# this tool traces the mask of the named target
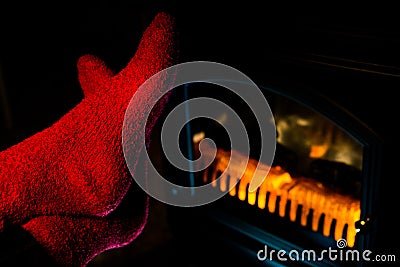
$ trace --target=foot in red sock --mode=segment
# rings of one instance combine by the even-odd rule
[[[78,61],[79,80],[84,93],[84,99],[52,126],[11,147],[0,153],[0,231],[2,219],[6,219],[13,223],[25,223],[31,218],[46,215],[83,216],[104,216],[114,210],[125,195],[132,181],[132,177],[126,166],[121,146],[121,133],[125,112],[130,100],[140,85],[155,73],[171,65],[174,59],[174,35],[173,20],[167,15],[161,12],[144,32],[136,53],[124,69],[115,75],[101,60],[93,56],[83,56]],[[147,104],[151,100],[152,92],[146,92],[145,99],[136,104],[138,112],[132,117],[140,130],[144,122],[143,111],[151,108]],[[135,143],[135,153],[139,153],[144,145]],[[153,92],[159,91],[163,81],[155,85]]]
[[[139,86],[155,73],[171,65],[175,59],[175,50],[173,20],[167,15],[161,12],[153,21],[144,33],[136,53],[124,69],[115,75],[101,60],[93,56],[82,56],[78,63],[79,80],[84,92],[84,98],[79,104],[50,127],[5,150],[0,153],[0,233],[5,221],[20,225],[29,232],[45,250],[63,266],[84,266],[95,256],[104,250],[128,244],[140,234],[146,222],[148,209],[148,196],[132,183],[132,176],[127,167],[122,149],[122,129],[126,108]],[[132,141],[137,140],[136,136],[146,123],[146,137],[150,134],[153,126],[162,108],[162,104],[152,111],[149,123],[145,121],[144,115],[152,108],[146,103],[153,103],[168,79],[155,82],[153,87],[140,92],[142,98],[135,98],[137,111],[130,115],[130,121],[136,125],[132,129]],[[138,142],[133,144],[131,153],[138,156],[129,158],[137,160],[145,145]]]

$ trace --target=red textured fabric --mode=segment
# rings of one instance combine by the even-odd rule
[[[131,242],[141,232],[147,216],[147,198],[138,197],[138,202],[130,203],[133,216],[117,210],[131,188],[132,177],[126,165],[122,150],[121,133],[125,112],[130,100],[140,85],[155,73],[173,64],[175,59],[175,36],[173,19],[165,13],[159,13],[144,33],[135,54],[124,69],[115,74],[97,57],[90,55],[82,56],[78,62],[78,77],[85,96],[82,101],[50,127],[5,150],[0,153],[0,232],[4,220],[23,225],[61,264],[83,266],[97,254],[104,250]],[[131,120],[139,126],[132,128],[132,141],[135,141],[135,130],[140,131],[143,120],[143,111],[150,109],[147,104],[165,81],[159,81],[151,91],[142,93],[142,98],[135,103],[138,112],[131,115]],[[158,112],[152,112],[152,121],[146,127],[149,134],[162,105],[158,105]],[[133,153],[139,154],[144,144],[133,144]],[[140,196],[144,192],[135,192]]]

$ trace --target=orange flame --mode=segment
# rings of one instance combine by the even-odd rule
[[[337,240],[346,237],[348,247],[353,247],[355,243],[356,233],[355,222],[360,219],[360,201],[352,196],[343,195],[333,191],[322,184],[310,178],[303,177],[295,178],[279,166],[271,167],[267,176],[263,181],[257,191],[250,192],[248,188],[258,163],[255,159],[248,158],[235,151],[229,152],[218,148],[211,174],[209,176],[210,168],[204,170],[203,181],[205,183],[211,182],[214,187],[218,186],[216,181],[219,177],[219,189],[223,192],[229,191],[230,196],[237,196],[240,200],[245,201],[247,196],[247,202],[251,205],[257,205],[261,209],[268,208],[269,213],[274,213],[277,208],[279,216],[286,217],[286,206],[290,200],[290,207],[288,217],[292,221],[299,219],[301,226],[307,226],[307,218],[312,211],[311,229],[317,233],[319,221],[323,219],[322,235],[329,236],[332,228],[334,239]],[[301,206],[301,211],[300,218],[296,218],[297,211]],[[261,163],[261,168],[268,169],[269,166]],[[240,178],[237,192],[235,186]],[[207,152],[203,154],[207,158]]]

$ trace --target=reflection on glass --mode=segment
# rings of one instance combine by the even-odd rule
[[[295,102],[285,98],[280,97],[277,102],[276,109],[274,113],[277,132],[277,140],[279,143],[295,152],[299,157],[304,159],[315,158],[344,163],[361,170],[362,160],[362,146],[353,139],[345,132],[323,116]]]

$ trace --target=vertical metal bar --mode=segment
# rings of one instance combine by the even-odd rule
[[[193,166],[192,141],[192,137],[190,123],[189,124],[190,114],[188,100],[188,84],[184,84],[184,92],[185,110],[186,128],[188,157],[189,161],[189,166],[190,170],[189,177],[190,187],[192,188],[191,193],[192,197],[194,194],[194,179]]]

